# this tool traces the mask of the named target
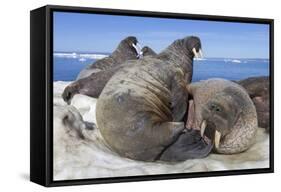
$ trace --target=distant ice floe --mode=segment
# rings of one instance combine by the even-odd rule
[[[79,55],[81,58],[96,59],[101,59],[108,56],[109,55],[103,54],[81,54]]]
[[[224,59],[224,62],[239,63],[242,63],[242,61],[237,59]]]
[[[264,63],[268,63],[269,61],[269,59],[258,59],[260,58],[254,59],[248,59],[242,58],[244,59],[224,59],[224,62],[237,63],[253,63],[251,62],[258,63],[262,63],[260,62]]]
[[[86,58],[83,58],[83,57],[78,60],[81,62],[87,61],[86,60]]]
[[[69,58],[77,58],[77,53],[54,53],[53,55],[54,57]]]
[[[200,61],[204,61],[208,59],[204,58],[194,58],[194,60]]]
[[[65,58],[69,58],[76,59],[76,58],[83,62],[84,61],[87,59],[101,59],[108,56],[107,54],[90,53],[75,53],[77,52],[70,53],[60,52],[56,52],[52,55],[55,57]]]
[[[241,63],[241,61],[236,59],[232,60],[233,63]]]

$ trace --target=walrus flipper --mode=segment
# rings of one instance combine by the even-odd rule
[[[75,94],[82,94],[90,97],[97,98],[98,98],[106,84],[116,71],[117,71],[122,67],[118,66],[111,69],[106,70],[95,73],[83,78],[81,78],[70,84],[65,88],[63,92],[62,97],[66,103],[70,104],[72,99]]]
[[[79,93],[79,91],[78,91],[80,88],[79,84],[76,82],[74,82],[72,83],[65,88],[61,96],[62,96],[63,100],[68,104],[70,104],[70,102],[74,95]]]
[[[153,146],[146,148],[140,153],[136,156],[130,158],[146,161],[153,161],[158,160],[161,155],[166,148],[168,146],[175,142],[183,132],[185,128],[184,122],[164,122],[157,125],[157,124],[152,127],[151,126],[150,138],[152,143],[154,143]]]
[[[73,134],[75,135],[73,136],[78,136],[79,138],[84,139],[85,138],[84,133],[85,130],[93,130],[97,127],[96,126],[94,123],[88,122],[83,120],[83,118],[80,113],[75,107],[70,105],[71,106],[66,106],[64,109],[64,116],[63,114],[62,120],[63,124],[68,128],[68,133]]]
[[[174,162],[179,161],[184,161],[188,159],[200,158],[204,158],[205,157],[211,152],[213,145],[213,144],[205,142],[200,135],[200,132],[196,130],[192,129],[190,129],[180,135],[177,140],[165,149],[159,156],[158,160]]]
[[[170,144],[175,141],[185,128],[184,122],[164,122],[157,126],[157,125],[151,128],[154,129],[154,134],[153,134],[156,138],[154,139],[158,139],[159,143],[159,144],[164,145]],[[156,132],[161,132],[161,134],[160,134]],[[158,136],[161,135],[161,137]]]

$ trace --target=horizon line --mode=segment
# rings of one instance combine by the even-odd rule
[[[108,52],[96,51],[92,52],[94,51],[53,51],[53,55],[55,53],[81,53],[96,54],[110,54],[113,52]],[[212,56],[208,57],[203,57],[203,59],[208,59],[206,58],[211,59],[221,58],[234,59],[268,59],[268,60],[271,58],[267,57],[268,58],[262,57],[229,57],[215,56]]]

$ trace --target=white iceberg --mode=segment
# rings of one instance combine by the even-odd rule
[[[230,62],[237,63],[241,63],[241,61],[236,59],[234,59]]]
[[[64,124],[63,122],[66,115],[71,115],[77,119],[77,125],[84,127],[84,120],[92,123],[96,123],[95,116],[95,106],[97,100],[83,95],[75,95],[70,106],[62,100],[61,95],[64,89],[70,82],[63,82],[59,81],[54,83],[54,144],[54,168],[53,172],[54,180],[84,179],[89,178],[114,177],[142,175],[168,174],[175,173],[202,172],[226,170],[264,168],[269,168],[269,135],[261,128],[259,128],[255,144],[247,151],[241,154],[229,155],[211,154],[207,157],[203,159],[198,159],[188,160],[178,163],[151,162],[149,163],[146,162],[136,161],[121,157],[112,151],[110,149],[104,141],[97,127],[92,130],[86,129],[82,132],[84,139],[76,135],[74,129]]]
[[[78,60],[81,62],[85,62],[86,60],[86,58],[83,58],[83,57]]]
[[[78,54],[74,52],[72,53],[55,53],[52,55],[56,57],[67,58],[77,58],[78,56]]]
[[[194,60],[200,61],[204,61],[208,59],[204,58],[194,58]]]
[[[103,54],[81,54],[78,56],[82,58],[97,59],[101,59],[108,56],[109,55]]]
[[[108,56],[107,54],[91,53],[78,53],[72,52],[74,53],[62,52],[57,52],[53,53],[54,58],[55,57],[64,58],[75,58],[73,59],[78,58],[79,60],[80,61],[85,61],[87,59],[101,59]]]

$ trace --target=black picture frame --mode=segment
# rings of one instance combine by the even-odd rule
[[[48,5],[34,10],[30,12],[30,68],[31,73],[30,80],[31,89],[30,94],[30,121],[31,125],[30,130],[30,180],[44,186],[52,186],[75,185],[105,183],[125,182],[170,179],[204,177],[248,174],[267,173],[274,173],[274,80],[274,20],[270,19],[235,17],[224,16],[204,15],[160,12],[155,12],[128,10],[107,9],[95,8]],[[138,176],[106,178],[57,181],[53,181],[53,146],[52,139],[53,129],[52,125],[53,121],[53,72],[53,16],[53,11],[105,14],[115,15],[138,16],[165,18],[190,19],[194,20],[217,21],[268,24],[270,25],[270,56],[269,60],[270,64],[270,128],[270,168],[236,170],[193,173],[168,174],[160,175]]]

